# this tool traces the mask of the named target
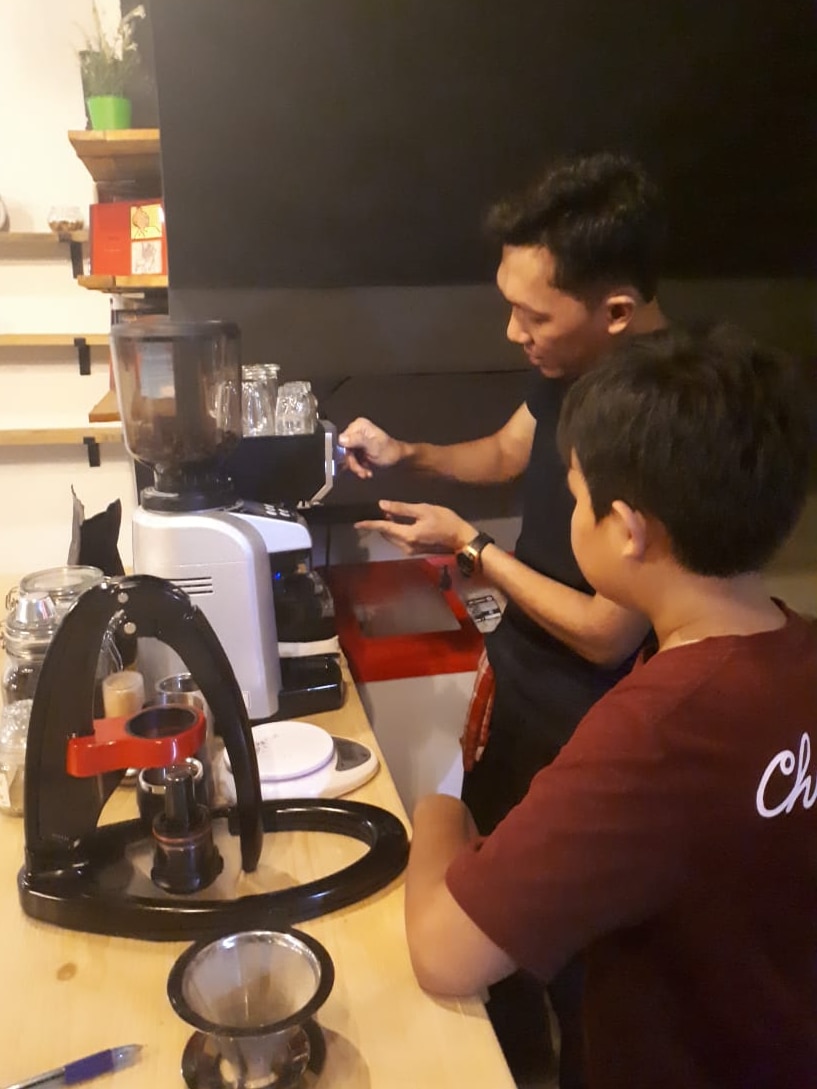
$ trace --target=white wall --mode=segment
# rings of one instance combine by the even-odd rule
[[[95,197],[93,182],[67,139],[67,131],[86,127],[76,49],[83,44],[83,30],[90,29],[91,0],[0,0],[0,193],[9,212],[11,231],[47,231],[47,211],[54,204],[79,205],[85,213]],[[0,572],[20,573],[65,562],[70,537],[72,484],[90,516],[120,497],[125,510],[119,550],[126,565],[131,561],[129,521],[135,498],[130,461],[120,443],[101,446],[102,466],[91,470],[83,446],[19,447],[0,445]],[[109,297],[80,287],[73,280],[67,247],[0,248],[0,333],[108,333]],[[88,412],[109,388],[106,352],[95,351],[91,376],[79,376],[75,350],[0,349],[0,428],[84,426]],[[116,18],[118,0],[98,0],[106,22]]]

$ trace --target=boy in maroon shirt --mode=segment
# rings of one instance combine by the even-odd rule
[[[573,955],[586,949],[585,1025],[589,1084],[594,1089],[810,1089],[817,1080],[817,628],[770,598],[758,573],[791,529],[805,499],[810,445],[807,400],[789,367],[733,330],[723,328],[697,335],[672,330],[632,339],[572,386],[561,413],[560,438],[575,504],[571,533],[575,556],[589,582],[605,597],[650,617],[659,648],[588,712],[556,761],[534,778],[529,793],[488,838],[479,838],[466,807],[454,797],[430,796],[417,805],[406,893],[406,925],[412,960],[420,984],[436,994],[473,994],[521,967],[547,980]]]

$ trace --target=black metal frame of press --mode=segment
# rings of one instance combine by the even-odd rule
[[[348,836],[366,844],[370,848],[362,858],[332,874],[289,889],[241,896],[233,900],[209,900],[179,896],[141,897],[103,888],[104,874],[107,868],[121,861],[127,847],[147,838],[142,823],[137,820],[101,827],[96,833],[88,869],[79,875],[39,875],[20,870],[18,885],[22,906],[29,916],[68,929],[156,941],[199,940],[234,930],[286,927],[353,904],[386,886],[404,870],[409,852],[406,831],[397,817],[379,807],[343,800],[304,799],[261,803],[264,832],[321,832]],[[213,820],[233,818],[234,812],[224,809],[212,811]]]
[[[405,866],[408,854],[406,831],[395,816],[377,807],[349,801],[305,800],[262,802],[255,748],[243,698],[229,661],[204,615],[186,595],[164,580],[141,575],[110,580],[88,590],[63,620],[48,650],[33,702],[27,743],[25,779],[25,864],[17,879],[21,905],[29,916],[71,929],[157,940],[181,940],[208,936],[232,928],[285,925],[346,906],[388,884]],[[183,657],[218,723],[236,781],[236,806],[211,812],[211,820],[223,820],[239,842],[243,871],[253,873],[260,859],[265,831],[319,831],[351,836],[370,848],[361,859],[329,876],[289,889],[218,900],[207,900],[155,890],[157,895],[129,895],[127,849],[148,838],[140,820],[98,826],[103,806],[124,777],[122,769],[93,774],[68,774],[66,761],[69,743],[97,736],[92,714],[96,667],[104,632],[113,620],[132,625],[137,636],[159,638]]]

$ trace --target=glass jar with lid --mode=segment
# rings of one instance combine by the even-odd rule
[[[2,683],[3,704],[7,705],[24,700],[33,700],[34,694],[48,647],[60,623],[60,619],[53,601],[49,595],[41,592],[21,593],[3,622],[2,633],[5,655]]]
[[[50,596],[55,606],[59,619],[65,616],[84,591],[105,579],[103,572],[99,567],[87,565],[66,565],[37,571],[24,576],[20,581],[18,594],[44,593]],[[7,599],[7,607],[11,608],[13,603]],[[12,590],[10,597],[15,594]]]
[[[22,700],[33,700],[47,650],[63,618],[84,592],[104,578],[102,570],[91,566],[66,565],[34,572],[21,579],[19,586],[10,592],[5,602],[9,611],[0,629],[6,653],[2,681],[2,703],[9,705]],[[114,631],[107,631],[103,641],[98,664],[98,680],[121,666],[121,659],[114,641]]]

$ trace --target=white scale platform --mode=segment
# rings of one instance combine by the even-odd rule
[[[252,728],[257,756],[262,797],[265,801],[290,798],[337,797],[356,788],[373,776],[378,769],[378,759],[371,749],[357,742],[335,737],[319,726],[307,722],[286,720],[259,724]],[[233,804],[235,800],[235,786],[226,749],[222,750],[213,760],[213,774],[218,800],[224,804]]]

